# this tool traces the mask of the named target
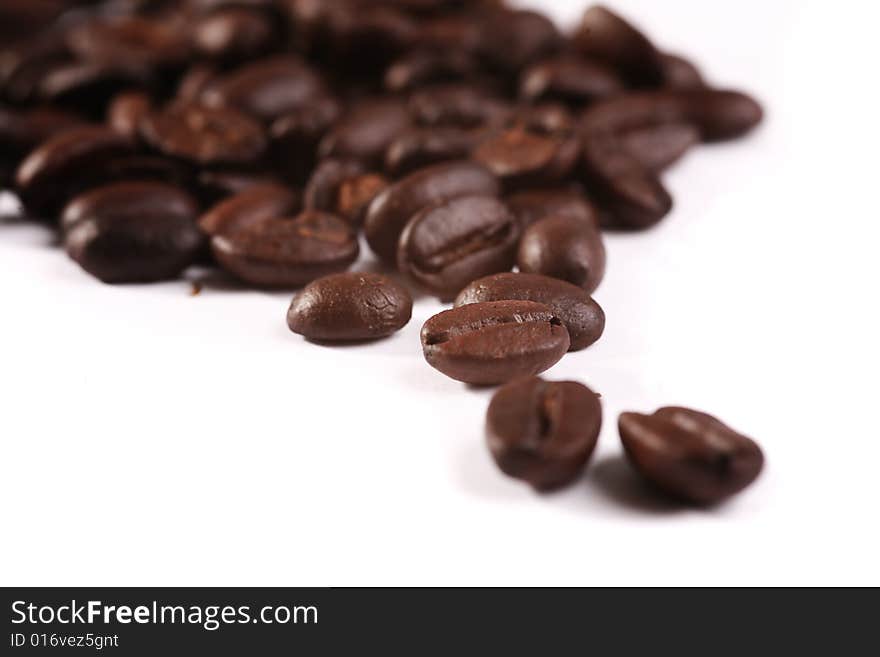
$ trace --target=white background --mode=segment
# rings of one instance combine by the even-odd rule
[[[605,422],[597,452],[585,477],[564,492],[543,497],[497,472],[484,446],[481,424],[490,393],[470,390],[430,369],[421,357],[418,334],[422,323],[442,306],[420,297],[411,323],[393,339],[368,346],[333,348],[311,345],[286,330],[288,297],[210,283],[194,298],[187,282],[112,288],[92,280],[53,246],[45,230],[11,221],[0,225],[0,528],[0,582],[11,585],[393,585],[880,584],[878,513],[880,466],[877,338],[878,158],[876,85],[878,12],[871,3],[618,1],[613,6],[642,24],[662,47],[696,57],[713,82],[749,90],[765,102],[768,120],[751,139],[696,151],[666,177],[677,208],[659,228],[643,234],[608,236],[609,270],[597,296],[609,320],[601,343],[564,358],[547,376],[581,380],[603,394]],[[622,461],[615,416],[624,409],[647,411],[671,403],[706,409],[759,441],[766,451],[767,471],[751,489],[717,510],[680,510],[646,495]],[[581,2],[539,3],[569,23],[580,14]]]

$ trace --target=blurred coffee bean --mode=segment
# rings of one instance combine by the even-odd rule
[[[500,124],[511,112],[509,104],[493,94],[469,84],[449,84],[433,86],[413,93],[410,98],[409,107],[416,122],[426,126],[452,126],[462,128],[474,128]]]
[[[620,16],[601,6],[596,5],[587,9],[573,37],[573,45],[586,57],[605,64],[615,70],[631,85],[637,87],[660,87],[664,81],[664,73],[662,57],[650,41],[636,28]]]
[[[532,224],[524,231],[518,247],[517,264],[520,270],[525,273],[541,274],[573,283],[591,293],[597,288],[604,276],[606,263],[606,253],[600,232],[594,228],[593,223],[573,216],[555,216],[551,215]]]
[[[598,395],[584,385],[573,381],[549,382],[537,377],[530,377],[512,382],[499,389],[492,398],[486,416],[486,436],[489,449],[498,467],[507,475],[523,480],[539,491],[555,490],[571,483],[582,473],[596,446],[602,422],[602,408]]]
[[[356,259],[359,251],[356,236],[348,224],[336,216],[315,211],[306,211],[292,219],[284,218],[268,219],[236,231],[213,236],[211,242],[214,257],[224,268],[245,282],[262,287],[279,288],[298,288],[319,277],[346,270]]]
[[[44,141],[57,134],[71,128],[84,125],[85,121],[82,117],[65,110],[42,107],[30,109],[19,109],[0,105],[0,154],[16,159],[26,154]]]
[[[585,221],[599,228],[599,218],[598,213],[581,191],[572,187],[546,187],[540,188],[528,189],[508,195],[505,199],[506,204],[519,221],[520,225],[524,229],[542,218],[549,216],[571,216]]]
[[[365,169],[361,163],[356,160],[348,159],[331,159],[324,160],[316,166],[304,189],[304,207],[307,209],[333,212],[337,206],[338,193],[340,187],[344,181],[364,173]]]
[[[70,108],[80,113],[97,118],[103,118],[106,106],[110,99],[122,90],[146,88],[150,85],[149,75],[111,65],[75,62],[57,67],[44,76],[39,86],[38,97],[43,101]]]
[[[605,314],[601,307],[583,288],[562,280],[537,274],[505,272],[491,275],[473,281],[461,290],[455,300],[455,306],[492,301],[514,300],[531,301],[544,304],[553,310],[566,327],[570,337],[570,351],[581,350],[595,343],[603,335],[605,324]]]
[[[355,159],[370,168],[377,168],[382,165],[385,152],[391,142],[410,125],[410,117],[404,102],[395,98],[379,98],[375,99],[364,99],[352,106],[324,137],[319,145],[319,157],[324,158],[344,158]]]
[[[207,168],[198,172],[196,182],[199,192],[199,196],[205,201],[205,205],[211,205],[230,196],[237,194],[255,187],[270,184],[279,185],[283,182],[272,173],[257,168],[255,169],[227,167]]]
[[[328,341],[354,341],[378,339],[391,335],[405,326],[411,318],[413,300],[407,289],[389,278],[378,274],[348,272],[323,277],[308,284],[293,300],[287,314],[287,320],[290,330],[311,340]]]
[[[413,127],[399,134],[386,149],[384,168],[390,175],[398,177],[433,164],[467,158],[472,150],[486,137],[486,131],[479,129],[466,129],[454,127],[438,126],[440,127]]]
[[[254,57],[268,52],[275,46],[279,36],[271,13],[256,7],[232,6],[222,6],[200,18],[193,27],[193,40],[196,53],[206,58],[230,61],[232,62]]]
[[[398,269],[444,301],[450,301],[469,282],[484,275],[511,270],[513,266],[520,225],[502,202],[490,196],[467,196],[441,202],[427,207],[413,216],[400,236],[397,257]]]
[[[624,91],[625,86],[613,70],[602,64],[577,56],[566,54],[538,62],[524,71],[520,80],[520,97],[530,101],[549,100],[580,104],[618,94]]]
[[[335,212],[354,227],[358,228],[363,224],[368,209],[373,200],[389,186],[390,181],[382,175],[373,173],[365,173],[345,180],[341,183],[337,191]]]
[[[179,21],[147,18],[138,16],[117,16],[113,17],[99,17],[76,26],[67,32],[67,45],[81,60],[98,64],[114,65],[131,71],[148,71],[157,67],[177,66],[183,63],[189,55],[189,44],[184,26]]]
[[[231,196],[216,204],[199,218],[198,225],[207,235],[217,235],[243,229],[267,219],[295,216],[299,211],[301,203],[300,195],[294,190],[282,185],[269,183],[254,186]]]
[[[299,183],[304,183],[312,173],[317,161],[317,150],[321,139],[342,114],[342,107],[336,99],[329,96],[325,96],[302,108],[284,115],[273,121],[269,129],[270,141],[270,159],[274,167],[289,180]]]
[[[540,13],[527,10],[511,10],[506,8],[487,12],[484,18],[487,22],[480,48],[483,55],[495,66],[505,71],[515,73],[543,57],[554,53],[562,47],[563,39],[553,22]]]
[[[617,423],[628,460],[645,479],[669,495],[686,502],[701,505],[715,504],[741,491],[754,481],[763,469],[764,459],[761,449],[753,440],[733,430],[711,415],[681,407],[665,407],[650,415],[635,413],[622,413]]]
[[[432,204],[455,198],[474,195],[497,196],[500,190],[497,179],[484,166],[472,162],[462,161],[436,165],[419,170],[394,183],[377,196],[368,208],[364,224],[367,241],[371,248],[383,261],[393,265],[396,261],[399,238],[409,220],[419,211]]]
[[[204,165],[231,164],[249,164],[257,160],[263,153],[266,147],[266,135],[261,125],[244,114],[231,108],[214,108],[193,104],[175,103],[161,110],[148,114],[140,124],[141,134],[146,143],[162,153]]]
[[[645,167],[653,171],[662,171],[677,161],[693,146],[700,142],[700,134],[698,129],[689,124],[682,124],[670,123],[634,130],[621,135],[622,147]]]
[[[663,70],[664,84],[666,88],[677,90],[697,90],[707,87],[702,75],[694,63],[683,57],[672,54],[661,54],[661,62]]]
[[[118,94],[110,103],[107,112],[107,122],[109,126],[119,133],[133,140],[139,138],[140,124],[153,109],[152,100],[148,94],[138,91],[130,91]]]
[[[197,209],[194,200],[181,189],[157,183],[119,183],[95,189],[72,200],[62,213],[65,232],[64,245],[69,256],[88,272],[106,283],[127,283],[150,282],[175,278],[194,261],[203,243],[203,238],[195,223]]]
[[[449,82],[472,76],[479,67],[472,57],[464,53],[453,51],[415,50],[394,61],[386,70],[384,76],[384,87],[391,92],[400,92],[435,83]]]
[[[499,301],[465,305],[439,313],[428,320],[421,329],[421,340],[426,361],[433,367],[453,379],[475,385],[497,385],[525,376],[532,376],[548,369],[562,358],[569,346],[568,333],[561,321],[550,308],[542,304],[526,301]]]

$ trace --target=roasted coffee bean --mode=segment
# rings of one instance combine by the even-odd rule
[[[694,63],[683,57],[672,54],[661,54],[661,60],[664,76],[664,87],[669,89],[680,90],[697,90],[705,88],[707,86],[701,73]]]
[[[573,44],[584,56],[605,64],[615,70],[630,84],[637,87],[658,87],[664,83],[664,73],[662,57],[650,41],[636,28],[620,16],[599,5],[587,9],[573,37]]]
[[[210,206],[224,199],[248,190],[254,187],[266,185],[285,185],[280,179],[270,172],[258,169],[238,169],[230,167],[219,167],[221,168],[201,169],[196,178],[196,184],[200,198],[203,199],[203,205]]]
[[[762,110],[754,100],[740,93],[707,89],[695,91],[666,91],[625,94],[596,104],[587,110],[581,122],[582,168],[586,184],[612,216],[616,226],[624,228],[646,228],[656,223],[668,213],[672,206],[672,199],[653,171],[628,152],[620,135],[666,124],[689,124],[698,129],[702,141],[715,141],[742,136],[756,126],[762,118]]]
[[[238,164],[249,164],[255,162],[263,153],[266,147],[266,135],[261,125],[241,112],[226,108],[212,108],[200,105],[179,103],[170,105],[161,111],[148,114],[141,123],[141,135],[148,144],[164,154],[177,157],[203,165]]]
[[[23,204],[35,216],[51,220],[66,202],[94,181],[96,166],[110,158],[127,155],[133,152],[133,145],[129,139],[104,126],[83,126],[73,128],[57,134],[41,144],[22,161],[16,173],[16,187]]]
[[[530,101],[545,100],[553,100],[571,103],[582,104],[621,93],[626,88],[615,72],[604,65],[575,55],[567,54],[539,62],[524,71],[520,81],[520,97]]]
[[[244,281],[261,287],[284,288],[297,288],[322,276],[343,271],[355,261],[358,255],[358,242],[350,226],[343,220],[333,215],[314,211],[306,211],[292,219],[282,218],[268,219],[240,230],[213,236],[211,243],[216,260],[226,269]]]
[[[67,45],[82,60],[95,63],[116,65],[131,70],[148,70],[154,67],[175,65],[184,61],[189,53],[188,39],[182,25],[178,22],[134,16],[119,16],[110,18],[98,18],[73,27],[67,34]]]
[[[524,376],[535,375],[553,366],[567,352],[570,342],[568,334],[559,317],[546,305],[528,301],[499,301],[466,305],[442,312],[427,321],[420,332],[424,355],[429,364],[451,378],[474,385],[496,385]]]
[[[519,221],[520,225],[524,229],[539,220],[549,216],[572,216],[586,221],[599,228],[599,214],[580,190],[572,187],[548,187],[529,189],[509,195],[505,198],[506,204]]]
[[[445,201],[427,207],[412,217],[400,237],[397,263],[400,271],[443,300],[450,300],[469,282],[484,275],[511,270],[513,265],[519,232],[519,224],[503,203],[490,196],[468,196]]]
[[[455,298],[455,306],[493,301],[514,300],[532,301],[546,305],[557,315],[567,329],[570,339],[570,351],[581,350],[595,343],[602,335],[605,325],[605,314],[597,302],[582,288],[562,280],[536,274],[506,272],[492,275],[472,281]]]
[[[312,173],[304,189],[304,205],[306,209],[313,209],[332,213],[336,210],[339,189],[343,182],[366,172],[363,166],[359,161],[348,159],[326,159],[317,166]]]
[[[694,125],[670,123],[635,130],[621,135],[623,148],[646,168],[658,172],[664,170],[677,161],[693,146],[700,142],[700,132]]]
[[[49,30],[44,33],[0,51],[0,94],[4,99],[14,103],[24,104],[32,102],[37,99],[40,84],[46,75],[59,66],[70,63],[72,59],[64,40],[64,35],[58,30]]]
[[[600,232],[589,222],[573,216],[552,215],[539,220],[524,231],[518,247],[517,264],[521,272],[541,274],[573,283],[591,293],[597,288],[604,276],[606,263],[606,253]]]
[[[278,37],[271,14],[258,8],[239,7],[233,6],[222,6],[199,19],[193,29],[193,38],[195,50],[198,54],[208,58],[232,61],[258,56],[272,49]]]
[[[715,504],[739,492],[755,480],[763,468],[764,458],[760,447],[751,439],[735,431],[711,415],[681,407],[665,407],[650,415],[635,413],[621,413],[618,422],[620,435],[629,461],[643,477],[664,492],[685,502],[701,505]]]
[[[582,473],[596,446],[602,422],[602,409],[599,396],[584,385],[573,381],[547,382],[536,376],[511,382],[499,389],[492,398],[486,415],[486,436],[490,452],[499,468],[507,475],[527,482],[538,491],[550,491],[570,484]]]
[[[401,92],[429,84],[455,81],[472,75],[478,70],[478,64],[469,54],[458,51],[418,50],[407,54],[390,65],[384,74],[384,87],[391,92]]]
[[[319,155],[323,158],[341,158],[354,159],[371,168],[382,166],[385,151],[396,136],[409,127],[410,117],[404,102],[394,98],[381,98],[379,99],[363,99],[353,106],[322,139],[319,148]]]
[[[507,189],[551,183],[564,179],[574,168],[580,152],[580,143],[576,133],[572,117],[564,107],[559,105],[542,105],[523,112],[507,129],[487,139],[474,149],[472,156],[474,160],[484,165],[501,180]]]
[[[265,220],[293,216],[298,212],[301,204],[300,196],[294,189],[278,184],[269,183],[254,186],[222,200],[199,218],[198,225],[207,235],[215,235],[229,233],[249,227]]]
[[[211,82],[201,94],[201,99],[207,106],[233,108],[265,121],[270,121],[283,115],[303,109],[327,94],[325,84],[319,75],[301,59],[292,55],[278,55],[249,63]]]
[[[484,130],[441,126],[432,128],[415,127],[400,133],[389,146],[385,155],[385,171],[394,176],[400,176],[436,163],[467,158],[471,152],[486,136]]]
[[[109,105],[107,112],[107,123],[115,130],[121,134],[133,140],[139,138],[140,124],[153,109],[152,101],[148,93],[137,91],[130,91],[118,94]]]
[[[133,71],[110,64],[104,64],[73,62],[55,68],[44,76],[39,85],[38,94],[40,101],[70,108],[82,114],[102,119],[107,102],[121,90],[145,88],[150,87],[150,78],[148,74]]]
[[[379,194],[369,206],[364,224],[366,237],[371,249],[386,263],[395,263],[399,237],[409,220],[419,211],[428,206],[445,200],[472,195],[497,196],[500,190],[497,179],[482,165],[467,161],[442,164],[419,170],[398,181]]]
[[[317,149],[321,139],[342,114],[341,104],[333,97],[325,96],[296,111],[288,113],[273,121],[269,129],[270,141],[270,160],[275,169],[288,179],[297,183],[304,183],[309,177],[317,162]]]
[[[287,315],[287,320],[290,330],[311,340],[328,341],[354,341],[375,339],[389,336],[404,327],[410,321],[412,310],[412,298],[407,289],[389,278],[378,274],[348,272],[324,277],[311,282],[293,299]]]
[[[508,103],[483,89],[470,84],[448,84],[435,86],[413,93],[409,102],[409,109],[416,122],[424,126],[449,126],[461,128],[474,128],[499,125],[510,115],[511,109]]]
[[[43,142],[57,134],[72,128],[81,126],[86,122],[81,117],[67,111],[47,108],[19,109],[0,105],[0,153],[16,159],[26,154]]]
[[[197,206],[193,198],[179,188],[157,183],[119,183],[94,189],[72,200],[62,213],[65,230],[64,246],[69,256],[88,272],[106,283],[127,283],[150,282],[176,278],[188,266],[194,262],[203,244],[203,237],[196,225]]]
[[[214,65],[206,63],[196,63],[189,67],[187,71],[182,75],[176,87],[175,100],[187,103],[199,103],[202,95],[209,86],[219,79],[221,74],[218,68]]]
[[[389,186],[389,180],[380,174],[366,173],[345,180],[340,184],[337,193],[335,212],[354,227],[360,227],[363,223],[368,209],[373,200]]]
[[[485,16],[487,23],[480,46],[481,53],[494,65],[502,70],[515,72],[547,55],[554,53],[563,45],[563,39],[553,22],[543,15],[533,11],[500,9],[487,12]]]

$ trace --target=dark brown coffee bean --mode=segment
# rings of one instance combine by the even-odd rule
[[[189,67],[179,81],[176,88],[175,100],[186,103],[199,103],[202,95],[209,86],[219,79],[221,74],[218,68],[212,64],[204,63],[196,63]]]
[[[234,232],[213,236],[211,243],[213,252],[218,262],[226,269],[244,281],[261,287],[284,288],[297,288],[322,276],[343,271],[355,261],[358,255],[358,242],[351,228],[344,220],[329,214],[307,210],[293,219],[268,219]]]
[[[327,94],[322,78],[302,60],[292,55],[278,55],[246,64],[209,84],[202,94],[201,99],[207,106],[234,108],[261,120],[270,121],[286,114],[300,110]]]
[[[486,415],[486,436],[490,451],[498,467],[507,475],[527,482],[538,491],[549,491],[570,484],[582,473],[596,446],[602,422],[602,409],[599,396],[584,385],[573,381],[547,382],[536,376],[511,382],[498,390],[492,398]]]
[[[661,54],[661,60],[664,76],[664,87],[676,90],[697,90],[705,88],[706,84],[701,73],[694,63],[683,57],[672,54]]]
[[[293,300],[287,315],[288,327],[294,332],[312,340],[327,341],[351,341],[375,339],[389,336],[404,327],[410,321],[412,310],[412,298],[407,289],[387,277],[377,274],[349,272],[322,277],[308,284]]]
[[[497,125],[504,121],[511,114],[511,108],[506,102],[482,89],[470,84],[449,84],[435,86],[415,92],[410,98],[409,109],[416,122],[425,126],[449,126],[461,128],[473,128]]]
[[[529,226],[522,235],[517,254],[517,264],[521,272],[540,274],[571,282],[591,293],[598,287],[605,273],[606,253],[600,232],[596,230],[593,224],[572,216],[548,216]]]
[[[469,196],[444,201],[427,207],[413,216],[401,235],[398,250],[398,269],[442,300],[451,300],[468,282],[485,275],[509,270],[513,266],[517,241],[519,237],[519,224],[503,203],[492,197],[484,196]]]
[[[141,123],[141,134],[146,142],[164,154],[177,157],[203,165],[234,164],[251,164],[263,154],[266,147],[266,135],[261,125],[247,116],[233,109],[215,108],[192,104],[171,104],[162,111],[148,114]]]
[[[304,208],[334,213],[336,209],[339,190],[343,182],[365,172],[363,165],[356,160],[346,159],[324,159],[313,171],[304,189]]]
[[[501,9],[487,12],[485,16],[486,23],[480,48],[483,55],[495,66],[505,71],[516,72],[545,56],[556,52],[562,45],[563,39],[553,22],[543,15],[533,11]]]
[[[735,138],[746,133],[759,123],[762,117],[762,110],[754,100],[740,93],[707,89],[696,91],[664,91],[627,94],[595,104],[585,112],[581,125],[582,149],[582,169],[586,185],[610,213],[616,226],[627,228],[646,228],[658,222],[672,208],[672,199],[654,173],[626,150],[620,135],[667,124],[688,124],[698,128],[702,141],[712,141]]]
[[[380,174],[366,173],[343,181],[339,187],[337,193],[335,212],[354,227],[362,226],[368,209],[373,200],[389,186],[389,180]]]
[[[48,108],[18,109],[0,105],[0,153],[16,158],[26,154],[51,137],[72,128],[84,125],[84,119],[67,111]]]
[[[249,227],[265,220],[293,216],[298,212],[301,200],[299,195],[295,190],[282,185],[269,183],[254,186],[222,200],[199,218],[199,227],[208,235],[229,233]]]
[[[131,91],[118,94],[109,105],[107,112],[107,123],[115,130],[121,134],[133,140],[139,137],[140,124],[151,111],[153,107],[151,98],[147,93],[138,91]]]
[[[273,121],[269,130],[270,140],[270,157],[273,167],[288,179],[299,184],[305,183],[316,165],[318,145],[321,139],[342,114],[341,104],[335,98],[325,96],[296,111],[288,113]]]
[[[47,74],[59,66],[69,64],[72,60],[62,32],[58,30],[49,30],[34,38],[26,40],[0,52],[0,94],[6,100],[16,103],[30,103],[37,99],[40,85]]]
[[[458,160],[468,157],[470,153],[486,136],[483,130],[441,126],[430,128],[412,128],[403,132],[394,139],[385,152],[385,171],[394,176],[400,176],[431,165],[446,161]]]
[[[422,328],[421,337],[424,355],[429,364],[451,378],[475,385],[495,385],[521,377],[535,375],[549,368],[562,358],[569,346],[569,336],[559,317],[548,306],[528,301],[499,301],[466,305],[442,312],[429,319]]]
[[[668,494],[686,502],[702,505],[714,504],[739,492],[755,480],[763,468],[764,458],[760,447],[751,439],[736,432],[711,415],[681,407],[665,407],[650,415],[635,413],[621,413],[618,423],[621,439],[630,463],[647,480]]]
[[[399,237],[412,216],[427,206],[446,200],[470,195],[497,196],[500,190],[497,179],[482,165],[471,162],[454,162],[432,166],[415,172],[393,184],[377,196],[368,208],[364,226],[367,240],[372,250],[386,263],[395,263]]]
[[[148,74],[130,70],[111,64],[73,62],[55,68],[44,76],[39,85],[38,95],[42,102],[68,107],[82,114],[102,119],[107,104],[113,96],[123,90],[145,88],[150,85],[150,78]]]
[[[154,67],[174,65],[185,61],[190,51],[184,28],[179,22],[134,16],[119,16],[111,18],[98,18],[76,26],[67,33],[67,45],[81,60],[102,64],[110,64],[134,70],[148,70]]]
[[[581,104],[621,93],[624,89],[624,84],[613,71],[604,65],[584,58],[572,55],[562,55],[557,57],[539,62],[524,71],[520,80],[520,97],[530,101],[551,100]]]
[[[394,98],[364,99],[355,104],[325,136],[319,145],[319,155],[323,158],[338,158],[355,159],[370,168],[377,168],[382,165],[386,149],[396,136],[409,127],[410,117],[404,102]]]
[[[230,61],[252,58],[267,52],[275,45],[278,36],[271,14],[258,8],[230,6],[222,6],[199,19],[193,28],[193,39],[196,52],[204,57]]]
[[[203,244],[203,238],[195,223],[197,208],[194,200],[179,188],[157,183],[119,183],[94,189],[74,199],[64,210],[63,223],[66,229],[64,242],[68,255],[88,272],[106,283],[126,283],[149,282],[176,278],[188,266],[194,262]]]
[[[33,150],[20,165],[16,173],[16,184],[19,195],[28,211],[41,218],[52,219],[67,201],[86,187],[94,180],[94,167],[110,158],[127,155],[133,152],[133,145],[129,139],[104,126],[83,126],[73,128],[57,134]]]
[[[676,162],[693,146],[700,142],[700,131],[692,125],[672,123],[634,130],[621,135],[622,144],[625,150],[648,169],[659,172],[664,170]]]
[[[661,55],[646,37],[636,28],[620,16],[601,6],[596,5],[587,9],[573,37],[574,46],[586,57],[601,62],[614,69],[632,85],[639,87],[658,87],[664,83],[664,74]]]
[[[484,165],[498,177],[508,189],[554,182],[564,179],[574,168],[580,152],[580,143],[575,131],[572,117],[562,105],[543,105],[522,112],[510,127],[486,140],[474,149],[472,156],[474,160]]]
[[[508,195],[505,199],[506,204],[519,221],[520,225],[524,229],[539,220],[549,216],[572,216],[588,222],[599,228],[599,217],[597,211],[580,190],[570,187],[550,187],[530,189]]]
[[[553,310],[566,327],[570,337],[570,351],[581,350],[595,343],[602,335],[605,325],[605,314],[597,302],[582,288],[562,280],[537,274],[505,272],[487,276],[471,282],[459,294],[455,300],[455,306],[492,301],[515,300],[531,301],[544,304]]]
[[[387,90],[393,92],[405,91],[435,83],[449,82],[471,76],[479,67],[470,55],[459,51],[442,52],[433,50],[418,50],[407,54],[390,65],[384,74],[384,85]]]
[[[226,167],[203,169],[198,172],[195,183],[200,197],[203,201],[203,205],[210,206],[215,204],[224,199],[256,187],[266,185],[285,185],[285,183],[272,173],[257,169]]]

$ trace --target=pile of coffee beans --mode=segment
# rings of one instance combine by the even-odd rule
[[[607,269],[602,230],[644,230],[666,217],[673,204],[661,174],[697,143],[739,138],[761,122],[762,109],[750,96],[710,85],[690,60],[657,47],[641,31],[606,7],[589,7],[574,30],[566,34],[541,13],[507,6],[503,0],[17,0],[0,4],[0,186],[16,192],[26,217],[53,226],[71,260],[105,284],[142,283],[179,278],[190,266],[219,268],[248,286],[300,290],[287,312],[288,327],[311,341],[332,342],[380,339],[399,331],[411,318],[414,288],[455,305],[428,320],[420,332],[424,357],[431,366],[453,379],[479,386],[506,384],[490,402],[487,425],[490,450],[502,471],[544,491],[567,484],[580,474],[597,444],[602,412],[598,396],[578,382],[546,382],[535,376],[601,338],[605,313],[592,297]],[[757,445],[710,416],[682,408],[664,408],[649,416],[626,412],[619,418],[623,446],[636,470],[666,493],[702,505],[736,493],[758,476],[763,460]],[[361,253],[362,238],[386,273],[349,272]]]

